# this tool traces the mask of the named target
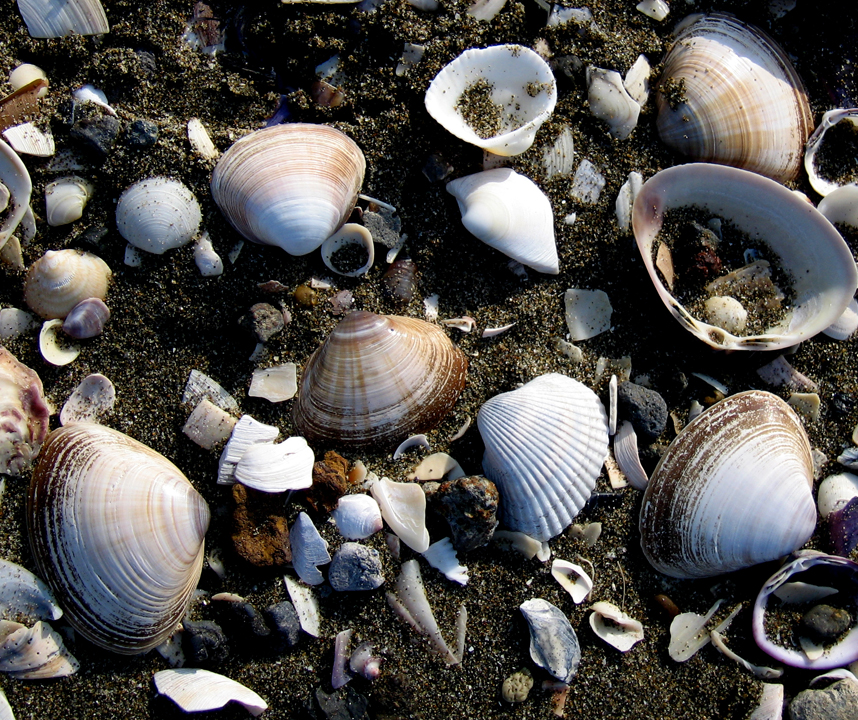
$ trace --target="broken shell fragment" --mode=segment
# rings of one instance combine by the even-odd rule
[[[633,619],[613,604],[606,602],[597,602],[589,608],[593,611],[590,617],[589,622],[592,629],[597,636],[620,651],[627,652],[638,642],[644,639],[643,625],[638,621]]]
[[[348,277],[358,277],[367,273],[374,263],[374,245],[371,233],[365,226],[355,223],[346,223],[339,230],[324,241],[321,247],[322,260],[328,269],[337,274]],[[356,269],[352,267],[358,263],[351,264],[345,263],[338,255],[339,251],[352,253],[356,247],[362,254],[361,258],[366,257],[365,262]]]
[[[212,449],[229,438],[237,422],[235,418],[206,398],[203,398],[193,410],[182,429],[185,435],[198,445],[206,449]]]
[[[582,567],[571,562],[559,559],[552,561],[551,574],[557,581],[570,595],[575,603],[579,604],[586,600],[593,588],[593,581]]]
[[[223,450],[219,460],[217,484],[232,484],[236,482],[234,475],[237,464],[249,448],[255,444],[271,444],[278,436],[280,431],[277,427],[264,424],[247,415],[243,415],[236,424],[232,431],[229,440]]]
[[[310,518],[305,512],[301,512],[297,517],[289,533],[293,567],[303,581],[309,585],[318,585],[324,582],[324,577],[317,566],[331,563],[331,557],[328,551],[328,544],[321,536]]]
[[[25,619],[29,621],[44,620],[58,620],[63,614],[49,587],[39,578],[22,566],[5,560],[0,560],[0,615],[5,619]]]
[[[618,140],[626,140],[637,125],[641,106],[626,90],[622,77],[618,72],[589,66],[586,71],[586,78],[590,110],[593,116],[607,123],[611,135]]]
[[[111,410],[115,401],[115,389],[111,381],[106,377],[100,374],[91,374],[84,378],[71,394],[60,412],[60,424],[64,426],[78,422],[98,422],[99,418]]]
[[[450,538],[447,537],[430,545],[422,554],[429,564],[443,574],[448,579],[465,586],[468,581],[468,568],[460,564]]]
[[[533,661],[560,681],[568,684],[577,672],[581,657],[580,647],[574,630],[565,614],[558,608],[543,599],[534,598],[521,604],[519,608],[527,621],[530,634],[530,654]]]
[[[254,370],[248,394],[251,397],[261,397],[273,403],[282,402],[293,397],[297,391],[297,369],[294,363],[286,363],[275,367]]]
[[[105,12],[99,0],[64,0],[60,2],[56,0],[19,0],[18,8],[32,38],[57,38],[69,35],[99,35],[109,32],[109,27]]]
[[[19,361],[5,348],[0,345],[0,473],[16,476],[26,470],[39,452],[48,432],[50,411],[46,402],[42,383],[36,372]]]
[[[370,491],[380,507],[383,518],[400,539],[416,552],[423,553],[428,549],[430,540],[425,518],[426,498],[424,491],[418,484],[393,482],[386,478],[382,478],[371,486]]]
[[[92,254],[71,249],[57,251],[49,250],[29,268],[24,285],[24,299],[27,305],[44,319],[65,318],[77,304],[88,298],[94,297],[104,300],[112,273],[107,264],[100,258]]]
[[[129,244],[143,251],[159,255],[168,250],[186,245],[197,235],[202,218],[200,206],[194,194],[180,181],[165,177],[153,177],[141,180],[128,187],[119,198],[116,209],[116,221],[119,232]]]
[[[841,186],[837,183],[821,177],[816,160],[816,154],[821,146],[827,131],[839,123],[845,121],[854,126],[858,127],[858,109],[854,108],[835,109],[825,112],[819,125],[808,139],[804,156],[804,165],[810,184],[816,192],[825,197]]]
[[[276,493],[308,488],[312,483],[312,473],[314,461],[314,454],[304,438],[295,435],[278,444],[268,443],[258,443],[250,445],[238,459],[234,472],[234,479],[243,484],[263,492]]]
[[[180,668],[157,671],[153,677],[157,692],[169,698],[185,712],[202,712],[220,709],[230,702],[236,702],[244,706],[252,716],[257,717],[269,707],[259,695],[243,685],[227,677],[207,670],[195,668]]]
[[[19,623],[0,619],[0,672],[5,672],[14,678],[32,680],[65,677],[74,673],[79,669],[79,663],[65,647],[61,636],[46,622],[39,620],[31,629]]]
[[[819,486],[817,502],[820,516],[827,521],[830,541],[836,555],[847,557],[858,544],[858,476],[851,473],[840,473],[826,478]]]
[[[603,290],[567,289],[564,295],[566,325],[571,333],[569,339],[573,342],[589,339],[609,330],[613,310],[608,296]]]
[[[0,225],[0,250],[4,246],[28,214],[32,219],[32,212],[30,206],[30,200],[32,189],[32,182],[28,171],[18,155],[6,142],[0,140],[0,185],[5,189],[4,216]]]

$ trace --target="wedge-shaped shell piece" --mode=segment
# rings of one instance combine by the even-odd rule
[[[485,475],[497,485],[501,498],[500,509],[502,520],[508,527],[544,542],[562,532],[583,507],[593,490],[608,450],[608,418],[602,403],[593,391],[574,379],[558,374],[546,374],[531,381],[520,388],[491,398],[478,412],[478,428],[485,444],[483,463]]]
[[[675,150],[694,160],[712,162],[744,168],[782,182],[795,179],[801,166],[805,143],[813,127],[806,91],[802,82],[783,50],[762,31],[727,14],[716,13],[688,18],[694,21],[683,25],[666,57],[656,96],[658,111],[657,125],[662,140]]]
[[[586,600],[593,588],[593,581],[581,566],[562,559],[556,559],[552,562],[551,573],[555,579],[570,595],[575,603],[579,604]]]
[[[79,663],[67,650],[59,633],[55,632],[48,623],[39,620],[31,629],[16,622],[0,620],[0,672],[7,672],[14,678],[32,680],[64,677],[75,673],[79,668]]]
[[[45,400],[42,382],[36,372],[19,361],[5,348],[0,345],[0,473],[19,475],[27,468],[38,453],[48,433],[50,412]]]
[[[182,473],[164,457],[139,442],[112,429],[90,423],[77,423],[57,429],[48,437],[31,480],[27,509],[30,543],[39,572],[53,590],[71,623],[82,635],[100,647],[122,654],[138,654],[159,645],[174,631],[185,612],[200,575],[204,557],[204,537],[209,521],[209,508]]]
[[[538,128],[553,112],[557,97],[556,82],[549,66],[537,53],[523,46],[509,44],[467,50],[443,68],[433,80],[426,93],[425,106],[430,115],[447,130],[458,138],[498,155],[509,156],[520,154],[532,145]],[[469,121],[478,116],[485,126],[474,127]]]
[[[181,668],[157,671],[153,677],[157,692],[170,698],[174,702],[185,712],[201,712],[219,709],[234,701],[244,706],[252,716],[257,717],[268,708],[267,703],[256,693],[245,686],[227,677],[207,670],[194,668]]]
[[[214,200],[233,227],[245,238],[257,243],[278,246],[291,255],[304,255],[316,249],[345,222],[355,205],[365,172],[365,158],[355,142],[338,130],[322,125],[289,123],[258,130],[238,140],[221,157],[212,173],[211,190]]]
[[[382,316],[358,310],[346,316],[310,358],[304,370],[298,397],[293,409],[293,421],[297,430],[310,441],[338,442],[353,446],[374,444],[391,447],[409,435],[434,428],[452,408],[465,384],[467,359],[437,326],[418,319],[396,316]]]
[[[371,485],[370,492],[379,505],[383,518],[400,539],[416,552],[423,553],[428,549],[430,540],[425,518],[426,496],[421,486],[415,483],[400,483],[383,478]]]
[[[24,285],[24,299],[27,305],[44,319],[65,318],[72,309],[83,300],[92,297],[104,300],[112,273],[107,264],[100,258],[92,254],[73,249],[49,250],[29,268]]]
[[[462,223],[469,232],[490,246],[519,262],[540,272],[557,275],[560,271],[554,233],[554,218],[550,201],[534,182],[508,168],[495,168],[454,180],[447,184],[447,191],[456,198],[462,215]]]
[[[816,521],[816,510],[811,492],[814,474],[809,441],[797,415],[779,397],[763,391],[749,391],[728,397],[697,417],[680,432],[662,457],[647,486],[640,515],[641,546],[650,563],[662,573],[679,578],[710,577],[783,557],[803,545],[813,533]]]
[[[35,575],[21,566],[5,560],[0,560],[0,616],[5,619],[25,618],[29,620],[57,620],[63,615],[49,587]]]
[[[84,378],[75,389],[64,404],[60,413],[60,425],[67,425],[77,422],[98,422],[100,417],[107,413],[112,409],[115,402],[115,388],[112,382],[106,377],[100,374],[91,374]]]
[[[280,444],[259,443],[250,445],[241,456],[235,468],[234,476],[237,481],[247,486],[264,492],[275,493],[307,488],[312,484],[312,474],[314,459],[314,454],[304,438],[296,436],[287,439]]]
[[[31,37],[36,38],[56,38],[68,35],[97,35],[109,32],[109,27],[105,12],[99,0],[19,0],[18,7]]]
[[[613,604],[606,602],[596,602],[589,609],[593,611],[590,616],[589,623],[595,634],[606,642],[622,652],[627,652],[638,642],[644,639],[643,625],[639,621],[632,618]]]
[[[858,272],[850,250],[832,225],[808,203],[781,185],[757,174],[729,167],[693,162],[663,170],[644,183],[633,208],[633,230],[644,264],[662,301],[682,326],[711,347],[728,350],[769,350],[789,347],[817,334],[837,320],[848,306],[858,285]],[[732,223],[751,238],[763,241],[776,256],[783,271],[792,277],[792,288],[795,298],[783,320],[759,335],[737,336],[694,317],[672,294],[655,267],[655,255],[660,243],[659,236],[666,211],[694,206]]]
[[[364,539],[381,530],[383,526],[381,511],[377,502],[373,497],[362,493],[343,496],[339,498],[337,506],[331,513],[341,534],[346,538],[352,540]]]
[[[318,585],[324,582],[324,577],[317,566],[331,563],[331,557],[328,551],[328,543],[323,539],[310,518],[305,512],[300,512],[289,532],[293,566],[301,579],[308,585]]]
[[[520,609],[528,624],[530,635],[530,653],[532,660],[562,682],[569,683],[576,673],[581,659],[580,646],[575,632],[566,616],[560,609],[543,599],[535,598],[521,604]]]
[[[162,254],[168,250],[186,245],[197,235],[202,218],[200,206],[194,194],[180,181],[165,177],[151,177],[138,181],[127,188],[120,197],[116,209],[116,221],[119,232],[132,246],[153,254]]]

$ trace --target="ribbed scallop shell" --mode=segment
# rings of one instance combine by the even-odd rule
[[[697,16],[680,30],[666,57],[656,96],[658,111],[657,125],[662,140],[675,150],[693,159],[741,167],[783,182],[796,178],[801,166],[805,143],[813,127],[806,91],[801,80],[783,50],[762,31],[726,14]]]
[[[18,0],[18,8],[32,38],[55,38],[70,35],[90,35],[103,34],[109,32],[109,27],[105,12],[99,0]]]
[[[640,513],[641,546],[650,563],[662,573],[679,578],[710,577],[779,558],[802,546],[812,535],[816,521],[816,510],[812,496],[813,470],[809,441],[799,419],[788,405],[771,393],[754,390],[731,396],[713,406],[686,426],[671,444],[651,476]]]
[[[92,423],[76,423],[53,431],[46,441],[32,477],[27,508],[30,543],[40,574],[54,591],[69,620],[80,633],[96,645],[121,654],[138,654],[158,645],[175,629],[185,612],[200,575],[204,557],[204,537],[209,521],[209,508],[182,473],[162,455],[122,433]]]
[[[351,139],[336,129],[322,125],[294,123],[274,126],[255,131],[237,141],[221,157],[212,173],[211,190],[214,200],[234,228],[247,239],[257,243],[278,246],[291,255],[304,255],[316,249],[344,223],[353,209],[363,181],[365,166],[364,154]]]
[[[572,378],[553,373],[540,376],[515,390],[495,396],[483,405],[478,414],[478,428],[485,444],[483,463],[485,475],[496,483],[501,498],[500,515],[507,527],[545,542],[567,528],[591,495],[608,450],[608,419],[602,403],[593,391]]]
[[[308,439],[358,445],[392,446],[408,435],[433,428],[450,411],[464,386],[468,361],[439,327],[418,319],[395,316],[381,316],[359,310],[348,315],[313,354],[305,367],[297,402],[293,410],[293,421],[298,432]]]
[[[92,254],[72,249],[55,251],[49,250],[29,268],[24,285],[24,300],[31,309],[45,319],[65,318],[74,307],[83,300],[92,297],[103,300],[107,293],[108,284],[112,273],[107,264],[100,258]]]
[[[133,246],[150,253],[162,254],[166,251],[189,243],[198,233],[202,217],[199,204],[191,190],[178,180],[164,177],[152,177],[138,181],[127,188],[120,197],[116,209],[116,223],[120,234]]]

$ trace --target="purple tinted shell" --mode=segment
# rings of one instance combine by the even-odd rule
[[[63,322],[62,329],[69,336],[76,339],[85,339],[94,337],[102,333],[103,329],[110,317],[110,312],[104,301],[94,297],[83,300],[74,307]]]

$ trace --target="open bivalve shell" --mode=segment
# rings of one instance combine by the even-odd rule
[[[122,654],[138,654],[159,645],[173,632],[184,615],[199,578],[204,558],[204,537],[209,521],[209,508],[182,473],[162,455],[122,433],[93,423],[76,423],[53,431],[46,441],[31,480],[27,507],[30,544],[41,577],[50,585],[73,627],[95,645]]]
[[[346,316],[310,358],[304,370],[298,398],[293,409],[293,421],[298,432],[309,440],[337,442],[353,446],[373,444],[390,447],[409,435],[434,428],[454,405],[465,383],[468,360],[439,327],[418,319],[396,316],[382,316],[359,310]]]
[[[67,176],[53,181],[46,186],[45,190],[46,212],[48,224],[53,227],[68,224],[80,219],[86,206],[94,191],[94,186],[88,181],[77,176]]]
[[[831,128],[841,122],[845,121],[858,128],[858,108],[839,108],[825,112],[819,125],[813,132],[807,142],[804,158],[804,165],[810,184],[816,192],[825,197],[842,185],[835,181],[822,176],[816,161],[816,155],[823,142],[826,132]]]
[[[93,254],[71,249],[57,250],[49,250],[28,269],[24,285],[24,300],[31,309],[45,319],[65,318],[81,301],[93,297],[103,300],[106,296],[109,282],[112,272],[107,264],[100,258]]]
[[[532,145],[538,128],[553,112],[557,97],[556,82],[549,66],[537,53],[523,46],[510,44],[467,50],[442,69],[430,84],[425,97],[425,108],[435,120],[456,137],[498,155],[510,156],[522,153]],[[475,128],[470,121],[478,116],[480,124]]]
[[[608,450],[608,419],[602,403],[593,391],[574,379],[558,374],[545,374],[515,390],[495,396],[483,405],[478,414],[478,428],[485,444],[483,463],[485,475],[497,485],[501,500],[500,509],[501,519],[510,529],[522,532],[543,542],[559,534],[568,526],[590,497]]]
[[[32,191],[32,182],[28,171],[18,155],[6,142],[0,139],[0,188],[5,187],[3,194],[5,201],[0,204],[4,209],[2,221],[0,221],[0,250],[4,246],[22,222],[30,209],[30,199]]]
[[[165,177],[153,177],[141,180],[131,185],[120,196],[116,209],[116,221],[119,232],[132,246],[153,254],[162,254],[166,251],[187,244],[197,235],[202,218],[200,206],[194,194],[180,181]]]
[[[659,135],[668,146],[694,160],[712,162],[744,168],[782,182],[795,179],[800,169],[806,141],[813,127],[806,91],[801,80],[783,50],[762,31],[726,14],[693,15],[679,26],[676,38],[666,57],[656,96]]]
[[[811,205],[781,185],[757,174],[735,168],[693,162],[660,171],[644,184],[633,206],[633,230],[644,264],[662,301],[681,325],[708,345],[723,350],[773,350],[792,346],[823,331],[839,318],[850,302],[858,285],[858,272],[850,250],[834,227]],[[665,213],[671,209],[696,207],[732,223],[751,238],[763,241],[776,256],[784,273],[791,276],[794,299],[784,318],[760,335],[739,336],[694,317],[673,295],[656,265],[656,255],[662,242],[659,237]]]
[[[291,255],[304,255],[318,248],[344,224],[355,205],[365,172],[365,157],[355,142],[338,130],[322,125],[291,123],[257,130],[238,140],[221,157],[212,173],[211,190],[214,200],[233,227],[244,237],[253,242],[280,247]]]
[[[753,390],[733,395],[711,407],[686,426],[672,442],[652,474],[645,493],[640,516],[641,545],[648,560],[660,572],[678,578],[710,577],[780,558],[802,546],[812,535],[816,522],[816,508],[812,497],[813,469],[809,440],[795,412],[778,397],[766,392]]]

